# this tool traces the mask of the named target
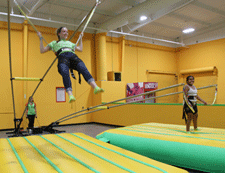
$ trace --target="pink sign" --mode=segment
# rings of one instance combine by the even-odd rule
[[[138,83],[128,83],[127,85],[126,96],[129,97],[138,95],[148,91],[154,90],[158,88],[158,83],[156,82],[140,82]],[[126,100],[126,102],[132,102],[141,100],[137,103],[145,103],[145,101],[140,101],[146,98],[144,97],[146,96],[142,95],[137,97],[131,98]],[[155,94],[151,95],[148,96],[151,97]]]
[[[127,86],[127,97],[129,97],[141,94],[144,92],[143,82],[139,82],[141,83],[128,83]],[[140,100],[143,100],[144,98],[144,96],[141,96],[137,97],[125,100],[128,102],[132,102]],[[142,103],[144,102],[140,102],[138,103]]]

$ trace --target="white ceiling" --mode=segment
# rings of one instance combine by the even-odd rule
[[[180,42],[187,45],[221,38],[225,38],[225,0],[102,0],[98,6],[90,22],[86,31],[91,33],[108,32],[108,35],[116,36],[120,36],[122,33],[125,34],[127,39],[131,39],[146,42],[175,47],[181,46]],[[92,8],[96,2],[96,0],[16,0],[29,17],[34,17],[30,19],[34,24],[39,25],[53,27],[57,27],[66,25],[69,29],[75,29]],[[22,16],[14,17],[21,14],[14,2],[14,0],[10,0],[11,10],[14,16],[12,16],[12,22],[22,23],[24,19]],[[7,0],[0,0],[0,20],[6,21],[8,8]],[[195,28],[195,32],[191,34],[183,34],[182,30],[189,27]],[[139,19],[140,15],[145,15],[149,18],[142,23]],[[162,41],[158,41],[153,38],[162,39]],[[175,40],[179,44],[174,44]]]

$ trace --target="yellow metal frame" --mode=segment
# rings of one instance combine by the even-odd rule
[[[34,78],[24,77],[15,77],[12,79],[22,81],[39,81],[42,79],[38,78]]]

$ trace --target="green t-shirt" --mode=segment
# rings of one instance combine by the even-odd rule
[[[47,45],[51,48],[51,51],[52,49],[55,53],[56,52],[62,48],[68,48],[73,49],[70,51],[70,50],[65,50],[60,53],[60,54],[65,52],[73,52],[75,51],[71,51],[75,49],[76,46],[77,45],[69,41],[65,40],[60,40],[59,42],[55,41],[53,41]]]
[[[36,114],[35,109],[36,105],[34,102],[32,105],[28,103],[27,102],[28,109],[28,113],[26,114],[31,115],[35,115]]]

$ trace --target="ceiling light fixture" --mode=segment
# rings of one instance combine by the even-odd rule
[[[182,32],[186,34],[188,34],[194,32],[196,30],[193,28],[189,28],[182,31]]]
[[[146,20],[147,18],[147,16],[141,16],[140,19],[142,21]]]

